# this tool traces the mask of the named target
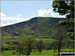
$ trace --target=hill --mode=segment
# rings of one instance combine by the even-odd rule
[[[20,35],[24,36],[28,35],[39,36],[51,36],[55,35],[56,30],[59,29],[59,25],[58,27],[57,22],[63,19],[66,19],[64,18],[60,18],[46,17],[35,17],[27,21],[22,22],[15,24],[7,26],[1,27],[1,35],[4,36],[22,36]]]

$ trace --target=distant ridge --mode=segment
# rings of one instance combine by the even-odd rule
[[[1,27],[1,35],[4,36],[15,36],[28,35],[33,35],[37,36],[39,35],[42,36],[40,35],[47,36],[53,36],[51,35],[55,34],[56,30],[60,28],[59,27],[57,24],[58,21],[65,19],[66,18],[60,18],[46,17],[35,17],[31,19],[30,20],[18,23],[12,25]]]

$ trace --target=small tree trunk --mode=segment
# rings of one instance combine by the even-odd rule
[[[61,44],[61,40],[60,38],[58,49],[58,56],[60,56],[61,46],[62,42]]]
[[[41,54],[41,50],[39,50],[39,54]]]
[[[59,42],[58,44],[59,44],[58,48],[58,52],[62,51],[61,50],[61,46],[62,42],[61,44],[61,38]]]
[[[29,56],[31,52],[31,51],[27,53],[27,56]]]
[[[55,54],[55,50],[54,48],[54,52]]]

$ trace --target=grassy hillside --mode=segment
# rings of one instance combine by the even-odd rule
[[[35,17],[31,19],[31,20],[19,23],[7,26],[3,27],[1,27],[1,32],[2,34],[0,35],[5,36],[22,36],[20,35],[24,36],[28,35],[41,36],[50,36],[54,35],[56,31],[59,27],[58,25],[57,27],[57,22],[63,19],[64,18],[59,18],[45,17]]]

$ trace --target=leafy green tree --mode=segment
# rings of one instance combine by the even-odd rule
[[[71,19],[74,18],[74,1],[72,0],[73,1],[69,0],[63,0],[65,1],[58,0],[54,0],[53,3],[53,5],[52,5],[54,9],[53,10],[61,15],[66,15],[66,17]]]
[[[55,12],[59,13],[59,15],[65,15],[67,19],[68,20],[63,20],[59,22],[58,21],[58,25],[60,25],[64,27],[65,31],[67,31],[69,36],[73,38],[71,39],[74,39],[74,5],[75,7],[74,2],[73,0],[72,1],[70,0],[63,0],[65,1],[57,0],[53,0],[53,4],[52,5],[54,9],[52,10]]]
[[[31,52],[33,48],[35,40],[32,36],[31,38],[27,38],[25,42],[25,52],[27,56],[30,55]]]
[[[62,51],[61,50],[63,39],[65,39],[67,36],[66,32],[60,29],[61,30],[58,30],[56,34],[56,38],[54,39],[56,39],[56,43],[54,44],[57,44],[53,46],[57,46],[58,52]]]
[[[25,53],[22,52],[26,49],[24,49],[24,44],[23,43],[19,43],[16,47],[16,52],[20,53],[18,54],[20,55]]]
[[[34,46],[35,39],[32,37],[27,37],[29,38],[24,38],[26,39],[22,41],[17,45],[16,50],[18,53],[19,51],[19,55],[23,54],[28,56],[28,54],[29,56]]]
[[[41,54],[43,47],[43,41],[41,40],[36,43],[38,51],[39,51],[39,54]]]
[[[57,41],[55,38],[55,42],[54,40],[51,44],[52,49],[54,49],[54,54],[58,48]]]

